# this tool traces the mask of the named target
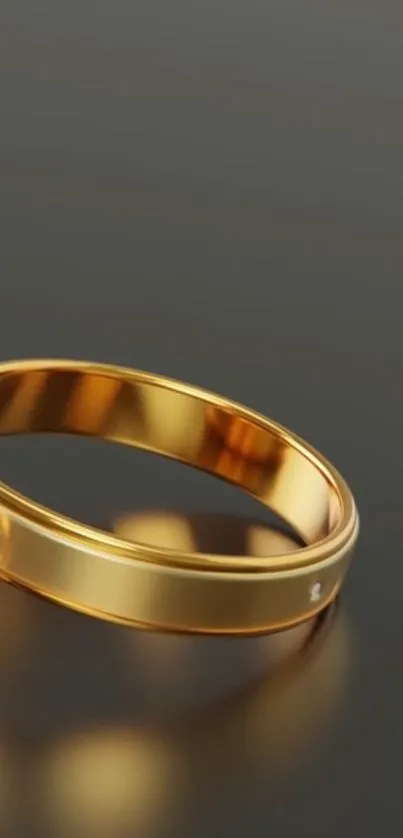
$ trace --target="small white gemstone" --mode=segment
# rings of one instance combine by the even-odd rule
[[[311,586],[310,591],[310,598],[311,602],[318,602],[321,596],[322,592],[322,587],[320,583],[316,582]]]

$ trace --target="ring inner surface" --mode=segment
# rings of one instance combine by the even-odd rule
[[[321,466],[280,433],[243,416],[232,407],[218,404],[202,394],[195,396],[169,386],[131,377],[72,369],[47,369],[5,371],[0,374],[0,434],[45,433],[66,433],[92,436],[152,451],[202,469],[241,487],[271,509],[294,529],[308,545],[323,539],[336,527],[342,516],[341,502],[336,488]]]

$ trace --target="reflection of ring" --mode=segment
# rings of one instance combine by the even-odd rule
[[[134,727],[128,724],[86,726],[68,731],[60,738],[40,736],[34,766],[38,802],[48,828],[41,831],[53,837],[74,834],[93,836],[120,834],[122,827],[142,835],[158,834],[162,823],[164,832],[184,799],[188,802],[207,786],[213,771],[220,777],[220,795],[230,790],[231,808],[237,805],[234,787],[256,775],[269,781],[274,773],[278,781],[285,776],[288,768],[320,739],[333,718],[344,690],[350,655],[349,626],[344,623],[341,614],[328,610],[303,648],[283,660],[271,677],[259,684],[250,685],[246,690],[205,713],[187,718],[176,724]],[[276,645],[282,635],[266,639]],[[241,795],[242,807],[247,805]]]
[[[325,730],[332,728],[341,705],[352,656],[350,628],[340,612],[330,608],[311,626],[310,635],[286,652],[283,645],[284,632],[260,639],[258,644],[263,656],[273,647],[282,647],[280,660],[267,678],[245,685],[241,691],[211,706],[188,713],[179,719],[151,724],[133,721],[132,708],[125,719],[119,709],[115,720],[103,715],[96,721],[88,704],[80,721],[60,726],[57,713],[52,726],[26,723],[22,705],[22,728],[11,713],[0,732],[0,816],[4,835],[17,833],[15,800],[29,787],[35,794],[26,796],[24,811],[33,833],[58,838],[81,834],[89,838],[125,834],[148,835],[167,831],[167,825],[184,800],[188,804],[208,783],[214,771],[220,778],[220,794],[230,791],[231,807],[238,805],[234,787],[258,774],[261,779],[282,781],[295,761],[321,741]]]
[[[168,379],[111,366],[71,361],[27,361],[0,365],[0,433],[51,432],[91,435],[149,450],[203,469],[243,488],[278,514],[302,537],[306,547],[288,554],[269,558],[215,556],[174,551],[129,542],[79,523],[36,504],[4,485],[0,485],[0,572],[3,577],[65,605],[116,622],[184,631],[215,633],[255,633],[286,627],[311,617],[337,596],[358,534],[358,517],[351,492],[334,467],[309,445],[283,427],[242,406],[205,391]]]

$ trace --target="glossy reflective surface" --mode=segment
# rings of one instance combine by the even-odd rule
[[[0,674],[15,697],[2,701],[1,768],[3,774],[1,808],[2,820],[10,835],[24,834],[21,815],[32,835],[67,836],[77,831],[84,836],[111,836],[126,828],[142,835],[171,833],[181,809],[207,785],[212,771],[222,773],[220,795],[227,795],[252,772],[264,770],[271,782],[282,783],[291,767],[334,722],[352,661],[348,625],[336,608],[328,611],[320,619],[271,637],[230,642],[140,633],[104,625],[42,602],[3,584],[0,588],[1,608],[1,634],[9,639],[0,656]],[[207,549],[217,550],[217,542],[241,552],[242,546],[269,555],[280,547],[284,553],[295,549],[295,541],[285,534],[252,520],[220,515],[185,515],[165,510],[146,510],[112,516],[112,530],[129,536],[141,533],[148,543],[157,542],[180,549],[187,540],[198,550],[200,533]],[[27,784],[31,793],[21,812],[20,802]],[[78,654],[74,636],[81,647]]]

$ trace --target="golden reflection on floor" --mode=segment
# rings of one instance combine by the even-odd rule
[[[254,776],[288,773],[297,757],[313,749],[338,708],[348,669],[350,645],[346,623],[335,607],[317,622],[262,638],[197,638],[141,632],[107,625],[32,598],[24,592],[0,584],[0,675],[9,688],[9,699],[0,703],[0,815],[6,834],[13,834],[24,798],[24,818],[45,838],[117,838],[128,833],[140,838],[164,835],[185,803],[189,806],[200,788],[215,777],[222,793],[231,795],[232,784],[249,783]],[[148,511],[116,517],[112,528],[125,536],[173,547],[186,545],[198,549],[260,555],[295,547],[292,537],[257,522],[228,517]],[[89,689],[95,704],[88,702]]]

